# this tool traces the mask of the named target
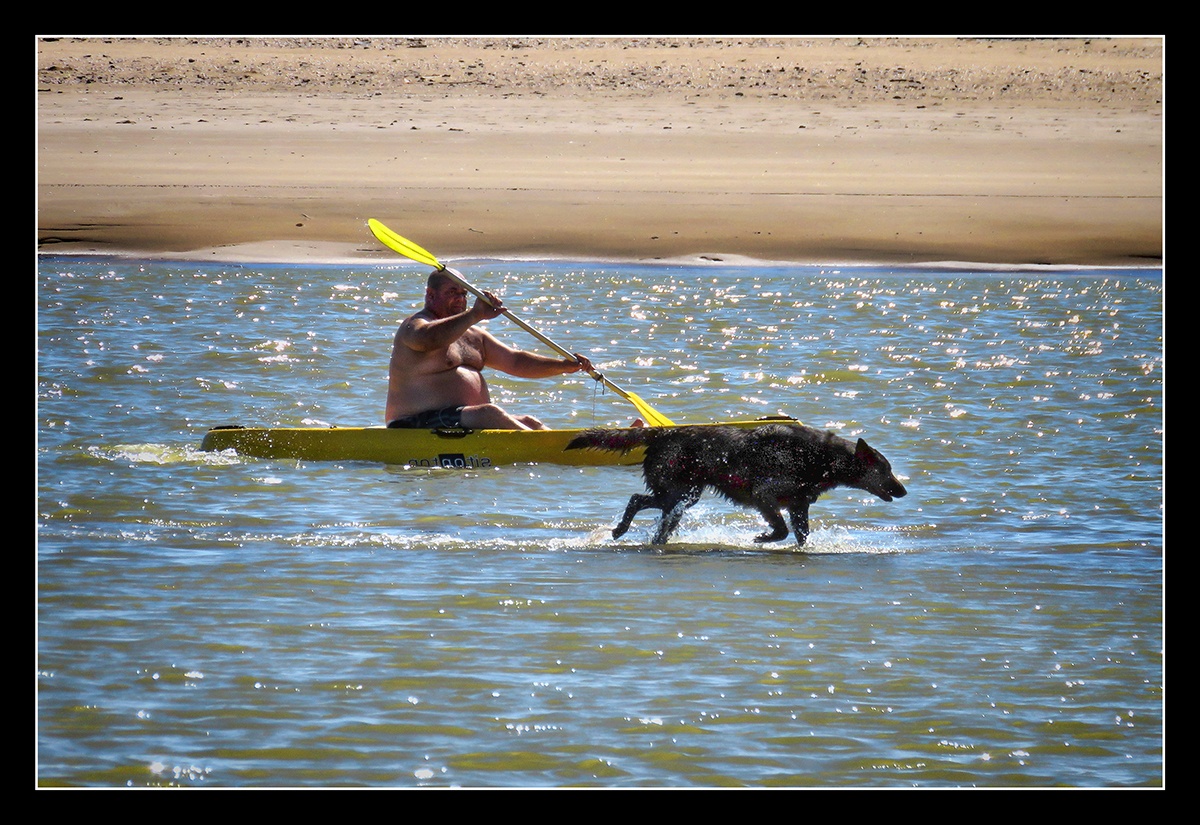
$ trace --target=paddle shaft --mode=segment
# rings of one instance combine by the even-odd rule
[[[575,355],[549,338],[514,314],[508,308],[501,308],[501,312],[511,321],[561,355],[567,358],[576,359]],[[494,306],[485,293],[470,284],[461,273],[448,266],[440,265],[440,269],[449,276],[459,285],[466,289],[490,305]],[[628,400],[628,394],[600,373],[592,369],[587,372],[593,378]]]

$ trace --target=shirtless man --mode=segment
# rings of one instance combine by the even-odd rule
[[[476,323],[502,315],[503,303],[490,293],[484,291],[487,301],[478,298],[468,311],[467,291],[439,270],[429,275],[424,308],[405,320],[396,332],[389,367],[389,387],[384,417],[389,427],[433,428],[459,426],[472,429],[546,429],[545,425],[533,416],[514,416],[492,402],[481,370],[490,367],[518,377],[539,378],[594,369],[586,357],[576,354],[574,359],[552,358],[507,347]]]

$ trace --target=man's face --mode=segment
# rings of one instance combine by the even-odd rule
[[[438,287],[427,289],[426,302],[438,317],[445,317],[462,313],[467,309],[468,302],[466,289],[452,282],[445,282]]]

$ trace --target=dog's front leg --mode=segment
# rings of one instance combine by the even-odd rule
[[[797,541],[798,546],[803,546],[805,543],[810,531],[809,520],[809,503],[804,503],[790,507],[789,512],[792,525]]]
[[[758,508],[760,512],[768,523],[768,526],[772,528],[771,532],[762,534],[754,538],[755,543],[764,543],[778,541],[788,536],[788,528],[780,512],[774,508],[763,505]]]

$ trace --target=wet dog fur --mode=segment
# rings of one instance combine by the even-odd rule
[[[643,477],[649,494],[633,494],[612,536],[617,539],[627,531],[633,518],[644,508],[660,509],[663,514],[652,543],[664,544],[676,529],[685,510],[695,504],[707,487],[734,503],[760,512],[771,530],[755,538],[756,542],[775,542],[787,537],[789,530],[781,512],[787,510],[798,545],[803,546],[809,533],[809,507],[823,493],[840,485],[862,489],[886,501],[907,495],[906,489],[895,476],[886,458],[860,438],[856,443],[828,432],[796,424],[770,424],[752,428],[717,426],[687,426],[671,428],[592,429],[574,438],[565,449],[594,449],[625,452],[644,445]]]

